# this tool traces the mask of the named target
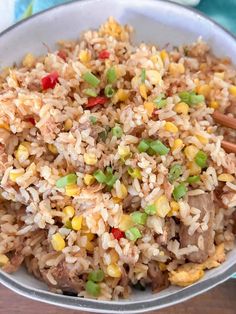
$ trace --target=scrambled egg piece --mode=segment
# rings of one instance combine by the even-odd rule
[[[115,21],[113,17],[110,17],[106,23],[100,26],[99,33],[101,36],[108,35],[109,35],[119,40],[123,40],[127,39],[127,36],[128,34],[125,28],[126,27],[121,26],[117,21]]]
[[[169,279],[172,285],[175,285],[184,287],[192,284],[196,282],[201,279],[204,275],[204,271],[205,269],[209,269],[217,267],[225,260],[225,254],[224,245],[223,243],[216,247],[215,254],[207,259],[204,263],[200,264],[193,263],[189,263],[182,265],[177,269],[175,271],[171,271],[169,275]]]

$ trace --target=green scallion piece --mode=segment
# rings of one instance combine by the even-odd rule
[[[117,176],[112,174],[113,175],[108,175],[107,178],[106,182],[105,182],[108,187],[112,187],[114,185],[118,178]]]
[[[154,204],[149,204],[151,205],[147,205],[147,206],[144,210],[147,215],[155,215],[157,211],[156,205]]]
[[[117,138],[121,138],[123,133],[123,131],[121,127],[119,127],[121,126],[117,124],[116,126],[112,128],[112,135],[116,137]]]
[[[82,77],[83,77],[84,80],[89,84],[94,87],[97,87],[100,83],[100,79],[98,79],[95,75],[88,71],[89,72],[85,72]]]
[[[65,228],[69,229],[73,229],[72,226],[72,224],[70,220],[67,220],[64,225]]]
[[[96,90],[95,90],[91,88],[86,88],[88,89],[84,89],[83,91],[87,96],[96,97],[97,95],[97,94]]]
[[[131,241],[136,241],[138,239],[142,237],[142,236],[138,228],[136,227],[132,227],[125,232],[126,238],[130,240]]]
[[[138,146],[138,148],[137,146],[139,152],[145,152],[149,149],[150,145],[150,140],[141,140]]]
[[[133,168],[129,167],[128,170],[128,174],[133,178],[142,179],[141,171],[137,168]]]
[[[173,196],[176,201],[177,201],[181,198],[185,196],[187,192],[187,188],[185,184],[184,183],[180,183],[179,185],[174,188],[173,192]]]
[[[103,131],[98,134],[99,138],[101,138],[102,141],[105,142],[108,136],[108,132],[105,130]]]
[[[182,173],[182,166],[178,164],[176,164],[172,166],[169,172],[169,174],[168,179],[170,183],[172,183],[177,179],[179,178]]]
[[[200,176],[191,176],[187,178],[187,182],[191,184],[196,183],[200,181]]]
[[[197,165],[201,167],[201,168],[205,168],[207,164],[207,157],[206,153],[205,153],[202,151],[198,151],[198,153],[196,155],[194,159]]]
[[[151,149],[160,155],[164,155],[168,154],[168,153],[170,149],[163,144],[160,140],[156,140],[152,142],[151,141],[150,147]]]
[[[104,93],[106,97],[110,98],[114,95],[115,91],[112,87],[111,85],[107,85],[104,90]]]
[[[77,181],[77,175],[73,173],[67,175],[63,177],[62,177],[56,181],[56,187],[58,188],[62,188],[68,185],[75,184]]]
[[[153,101],[157,109],[160,109],[164,108],[167,104],[167,99],[165,99],[165,95],[164,94],[160,94],[157,98],[153,99],[155,100]]]
[[[92,124],[96,124],[97,120],[98,119],[94,116],[90,116],[89,119]]]
[[[103,281],[104,277],[104,272],[100,269],[93,271],[89,273],[88,278],[89,281],[98,282],[99,282]]]
[[[146,77],[146,70],[143,68],[141,72],[141,82],[144,83],[145,83]]]
[[[87,294],[88,292],[91,296],[98,297],[100,294],[101,290],[99,284],[92,282],[94,281],[88,280],[86,283],[86,288]]]
[[[204,101],[205,99],[203,95],[198,95],[194,92],[190,92],[184,91],[185,92],[181,92],[180,91],[179,96],[182,102],[184,102],[191,106],[194,105],[195,105]]]
[[[102,170],[98,170],[96,171],[95,171],[93,175],[98,182],[101,183],[106,183],[107,178],[103,171]]]
[[[141,212],[137,211],[134,212],[130,214],[132,215],[130,215],[132,219],[135,224],[145,225],[146,221],[147,221],[147,217],[148,217],[146,213]]]
[[[117,79],[116,72],[114,67],[112,67],[108,69],[106,75],[108,83],[110,84],[114,83]]]

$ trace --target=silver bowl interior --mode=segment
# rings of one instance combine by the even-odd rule
[[[85,1],[76,1],[59,6],[36,15],[24,21],[19,23],[0,34],[0,69],[19,61],[25,53],[32,52],[38,55],[47,52],[44,43],[51,49],[55,48],[55,42],[62,39],[75,39],[79,37],[80,33],[90,28],[96,28],[110,16],[114,16],[119,22],[131,24],[135,28],[134,39],[135,43],[143,41],[156,44],[160,47],[164,47],[168,43],[172,46],[195,41],[200,35],[210,45],[216,55],[231,57],[235,62],[236,48],[236,41],[234,37],[215,23],[194,11],[166,1],[146,0],[117,0],[113,1],[107,0],[89,0]],[[97,301],[53,294],[48,291],[46,286],[27,273],[24,268],[14,274],[9,275],[0,271],[0,282],[18,293],[33,299],[69,308],[106,313],[141,313],[181,302],[205,291],[229,278],[236,270],[236,247],[228,256],[226,262],[218,268],[207,272],[204,278],[196,284],[185,288],[171,287],[157,294],[152,294],[151,291],[135,292],[129,300],[109,301]]]

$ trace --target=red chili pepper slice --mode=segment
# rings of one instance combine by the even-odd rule
[[[59,50],[57,54],[59,57],[65,61],[66,61],[67,56],[67,52],[63,50]]]
[[[120,239],[125,237],[125,233],[118,228],[112,228],[111,231],[115,239],[119,240]]]
[[[52,88],[52,90],[59,81],[58,80],[59,74],[55,71],[53,72],[52,72],[46,76],[41,79],[41,82],[43,90],[48,90],[46,89]]]
[[[88,102],[86,106],[86,108],[91,108],[97,105],[103,105],[107,102],[107,98],[103,96],[99,96],[95,97],[90,97],[88,98]]]
[[[103,50],[100,52],[98,58],[99,56],[99,59],[103,60],[109,58],[110,54],[110,52],[104,49],[105,50]]]

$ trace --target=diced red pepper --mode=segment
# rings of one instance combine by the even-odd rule
[[[125,237],[125,233],[118,228],[112,228],[111,231],[115,239],[119,240],[120,239]]]
[[[29,118],[25,118],[25,122],[28,122],[32,124],[33,125],[37,124],[36,123],[34,118],[32,117],[27,117]]]
[[[105,50],[103,50],[100,52],[98,58],[99,56],[99,59],[103,60],[109,58],[110,54],[110,52],[104,49]]]
[[[59,50],[57,54],[59,57],[65,61],[66,61],[67,56],[67,52],[63,50]]]
[[[46,76],[41,79],[41,82],[43,90],[48,90],[46,89],[52,88],[52,90],[59,81],[58,80],[59,74],[55,71],[53,72],[52,72]]]
[[[97,105],[104,105],[107,101],[108,99],[106,97],[102,96],[98,96],[96,97],[89,97],[88,100],[88,104],[87,102],[86,108],[91,108]]]

